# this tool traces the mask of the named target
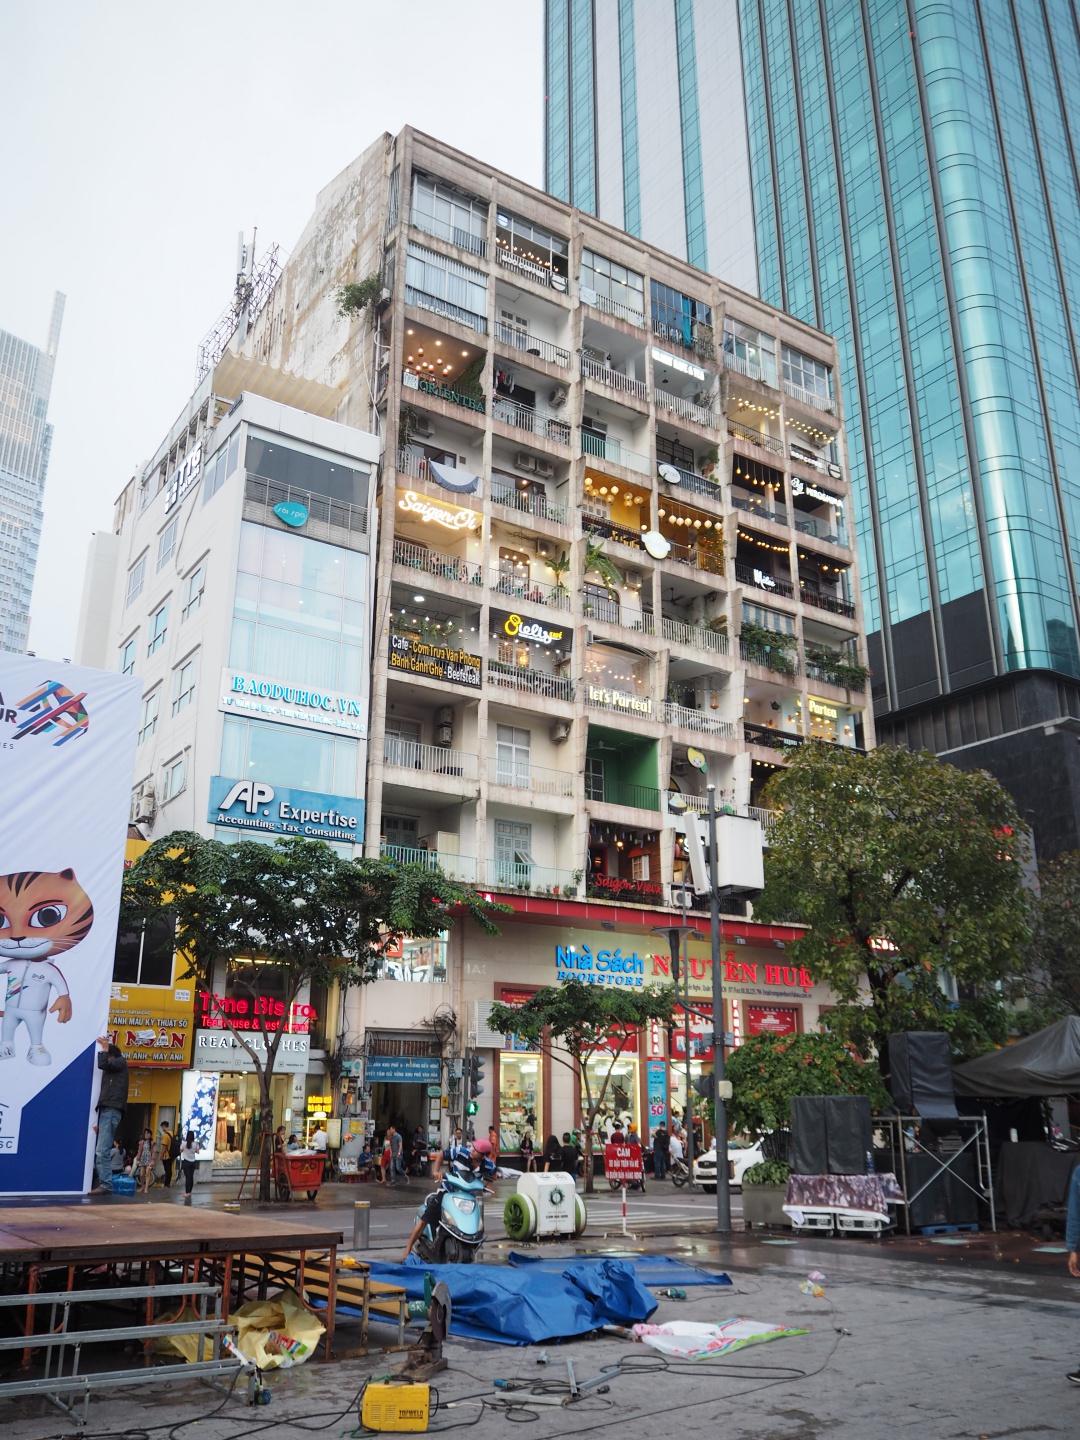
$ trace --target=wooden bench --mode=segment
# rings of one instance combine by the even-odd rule
[[[408,1319],[408,1296],[401,1287],[372,1279],[367,1264],[344,1266],[339,1261],[332,1272],[328,1254],[310,1254],[270,1253],[260,1256],[244,1256],[245,1285],[254,1285],[258,1298],[265,1298],[269,1286],[294,1289],[306,1307],[325,1322],[330,1333],[337,1324],[360,1320],[362,1348],[368,1346],[370,1319],[385,1320],[397,1326],[397,1344],[381,1349],[407,1349],[405,1330]],[[350,1355],[364,1352],[350,1351]]]

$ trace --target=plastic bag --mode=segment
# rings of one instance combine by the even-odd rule
[[[740,1317],[712,1324],[688,1321],[677,1321],[661,1326],[642,1324],[633,1326],[633,1335],[639,1340],[664,1354],[690,1359],[706,1358],[759,1343],[809,1333],[805,1328],[787,1327]]]
[[[237,1324],[237,1347],[245,1357],[254,1361],[260,1369],[287,1368],[303,1363],[314,1353],[326,1329],[321,1321],[304,1306],[294,1291],[286,1289],[273,1299],[246,1302],[229,1317]]]

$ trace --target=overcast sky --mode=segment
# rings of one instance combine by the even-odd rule
[[[237,232],[258,226],[257,253],[273,240],[289,251],[312,211],[316,192],[381,133],[411,124],[537,186],[542,180],[542,8],[540,0],[475,0],[454,4],[440,0],[185,0],[153,4],[112,0],[0,0],[0,111],[7,140],[0,154],[0,328],[43,346],[54,289],[66,292],[67,303],[49,414],[55,430],[28,646],[40,655],[72,657],[88,537],[111,526],[112,502],[141,461],[153,451],[193,390],[197,345],[231,298]]]

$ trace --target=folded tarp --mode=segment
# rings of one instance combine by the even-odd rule
[[[1047,1097],[1080,1092],[1080,1016],[1067,1016],[1042,1030],[1013,1044],[955,1067],[952,1072],[956,1095],[984,1098]]]
[[[370,1278],[403,1287],[409,1299],[423,1300],[425,1273],[448,1284],[452,1303],[451,1335],[513,1345],[547,1342],[584,1335],[606,1324],[629,1326],[646,1320],[656,1310],[656,1300],[637,1280],[632,1266],[619,1259],[565,1264],[563,1272],[555,1275],[543,1269],[485,1265],[427,1265],[413,1257],[403,1265],[371,1263]]]
[[[622,1264],[632,1267],[635,1277],[640,1284],[655,1287],[677,1286],[684,1287],[714,1285],[732,1285],[730,1278],[725,1272],[710,1272],[669,1256],[618,1256]],[[512,1252],[508,1255],[508,1263],[515,1268],[538,1267],[548,1273],[562,1274],[577,1263],[565,1257],[544,1257]],[[592,1266],[598,1262],[583,1262]]]

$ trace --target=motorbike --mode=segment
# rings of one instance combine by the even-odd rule
[[[472,1263],[484,1239],[483,1199],[485,1188],[482,1180],[450,1173],[444,1176],[445,1187],[441,1193],[441,1209],[439,1222],[434,1232],[429,1224],[425,1225],[417,1241],[416,1249],[420,1259],[429,1264],[451,1263]],[[416,1214],[419,1220],[426,1207],[425,1203]]]
[[[672,1162],[669,1171],[670,1177],[674,1185],[678,1188],[682,1188],[690,1179],[690,1170],[684,1159],[677,1159]]]

